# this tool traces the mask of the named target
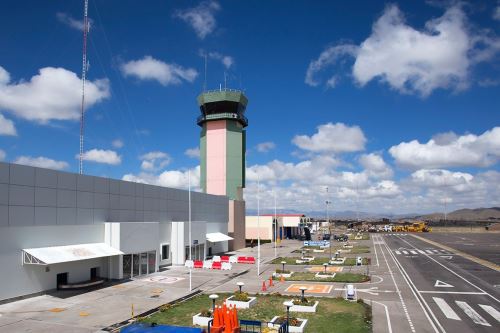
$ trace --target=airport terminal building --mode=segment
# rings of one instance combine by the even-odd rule
[[[101,278],[120,279],[140,276],[155,272],[163,265],[182,265],[189,251],[188,230],[188,191],[143,184],[6,163],[0,163],[0,264],[1,270],[0,301],[42,292],[66,285],[95,280]],[[192,192],[192,258],[204,259],[208,255],[228,251],[228,224],[229,198],[225,196]]]

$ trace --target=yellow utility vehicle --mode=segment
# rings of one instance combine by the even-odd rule
[[[431,230],[430,226],[429,228],[426,222],[418,221],[419,222],[415,222],[408,226],[407,227],[407,231],[410,232],[430,232]]]

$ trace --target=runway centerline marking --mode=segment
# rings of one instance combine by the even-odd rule
[[[433,291],[418,291],[419,293],[424,294],[450,294],[467,295],[487,295],[486,293],[482,292],[469,292],[451,291],[437,291],[431,290]]]

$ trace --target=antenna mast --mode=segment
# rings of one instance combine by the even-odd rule
[[[84,8],[83,31],[83,39],[82,62],[82,95],[81,104],[80,125],[80,129],[79,166],[79,174],[83,174],[83,146],[84,124],[85,98],[85,85],[86,81],[87,61],[87,36],[89,31],[88,16],[88,0],[84,0]]]

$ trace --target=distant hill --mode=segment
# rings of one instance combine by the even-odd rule
[[[454,211],[447,214],[447,220],[459,220],[468,221],[496,219],[500,219],[500,207],[492,207],[490,208],[464,209]],[[443,213],[434,213],[432,214],[422,215],[417,217],[426,220],[432,220],[437,221],[445,218]]]

